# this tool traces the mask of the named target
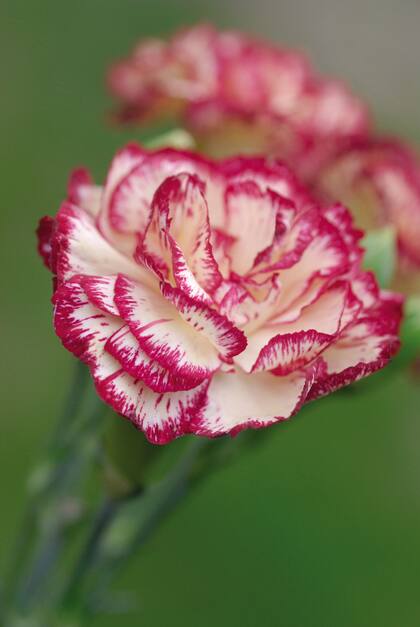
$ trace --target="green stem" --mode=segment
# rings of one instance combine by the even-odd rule
[[[71,492],[76,486],[78,493],[86,475],[85,470],[93,456],[97,453],[100,439],[97,435],[99,420],[103,418],[105,407],[102,403],[97,401],[83,423],[79,431],[78,436],[66,452],[65,458],[61,460],[55,469],[53,480],[38,520],[39,535],[38,546],[31,564],[26,568],[21,584],[18,589],[17,606],[26,611],[39,604],[47,588],[50,593],[54,588],[54,579],[51,575],[59,560],[74,525],[78,521],[79,515],[74,519],[65,515],[66,507],[71,499]],[[93,432],[94,442],[90,442]]]
[[[84,400],[84,396],[89,382],[88,370],[85,364],[77,359],[74,367],[74,371],[70,385],[63,408],[54,429],[48,446],[49,450],[54,450],[56,446],[65,440],[64,436],[67,432],[69,426],[77,416],[82,406]]]
[[[108,529],[108,537],[104,538],[98,558],[96,572],[96,582],[93,586],[92,599],[94,603],[102,598],[106,589],[119,570],[132,558],[166,517],[187,493],[189,488],[196,484],[200,476],[195,472],[196,466],[202,452],[216,444],[201,438],[197,438],[192,441],[186,452],[168,475],[156,485],[151,487],[138,497],[127,502],[114,521],[114,528]],[[120,536],[121,544],[116,551],[113,545],[112,535]],[[118,533],[118,525],[123,528]]]
[[[16,604],[20,611],[24,613],[28,612],[31,608],[34,599],[39,597],[39,590],[42,583],[44,582],[46,573],[49,573],[56,561],[61,545],[61,540],[60,533],[56,529],[51,531],[46,539],[41,539],[39,548],[36,552],[33,565],[26,577],[25,576],[19,589]]]
[[[4,579],[5,583],[5,587],[3,591],[3,605],[7,606],[13,603],[17,586],[23,569],[33,544],[34,522],[34,512],[32,507],[28,506],[25,511],[21,523],[20,528],[14,548],[9,568]]]
[[[89,435],[98,428],[99,419],[103,416],[105,406],[95,396],[87,413],[83,411],[81,420],[79,416],[86,400],[86,392],[89,379],[87,368],[77,360],[69,392],[64,407],[59,416],[41,465],[41,481],[29,495],[28,502],[6,579],[7,588],[4,595],[4,606],[22,611],[30,611],[36,605],[41,605],[44,590],[54,588],[55,579],[50,574],[61,555],[67,533],[77,520],[69,519],[65,512],[73,489],[83,481],[84,469],[89,460],[97,449],[97,444],[89,446]]]
[[[27,527],[39,516],[44,515],[37,520],[39,532],[38,548],[30,565],[25,571],[14,608],[24,614],[41,608],[47,612],[49,608],[55,608],[61,617],[77,611],[80,621],[90,616],[94,602],[100,601],[113,578],[147,540],[169,513],[195,485],[214,470],[228,464],[239,451],[252,447],[264,439],[260,433],[245,433],[234,439],[222,438],[215,441],[194,437],[170,471],[162,480],[146,489],[139,495],[138,491],[129,493],[125,497],[111,498],[104,501],[94,516],[86,539],[69,579],[64,584],[64,592],[60,593],[61,585],[52,574],[67,544],[68,537],[67,533],[72,523],[60,518],[60,513],[76,483],[80,488],[80,477],[92,455],[92,451],[97,452],[100,439],[98,423],[105,407],[95,396],[93,410],[72,421],[73,431],[67,439],[61,438],[61,452],[54,461],[52,476],[46,489],[38,494],[40,498],[26,523]],[[19,558],[19,570],[26,561]],[[45,518],[45,506],[49,509]],[[59,442],[56,435],[53,441]]]
[[[85,544],[70,577],[65,590],[62,601],[63,608],[74,606],[83,587],[85,577],[95,559],[100,542],[103,534],[118,510],[120,504],[118,500],[105,499],[100,507],[94,519]]]
[[[12,603],[20,576],[34,543],[34,538],[36,525],[35,521],[37,513],[37,501],[42,499],[43,495],[39,494],[34,498],[29,496],[17,537],[17,541],[11,556],[10,564],[5,579],[6,585],[3,593],[5,605]],[[81,408],[88,378],[86,366],[77,360],[75,364],[69,391],[62,409],[56,423],[54,433],[47,448],[46,458],[50,456],[50,451],[54,451],[55,445],[62,439],[63,427],[73,419]]]
[[[168,475],[157,484],[149,488],[139,497],[127,502],[116,515],[99,548],[95,572],[97,580],[93,582],[91,601],[100,606],[102,599],[108,598],[107,589],[117,574],[147,541],[161,523],[180,501],[205,478],[218,469],[226,467],[236,456],[248,450],[252,450],[266,442],[268,429],[244,432],[234,439],[227,437],[211,440],[195,438],[184,454]]]

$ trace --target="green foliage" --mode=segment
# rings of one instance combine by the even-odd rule
[[[169,147],[181,150],[192,150],[196,146],[193,138],[186,130],[178,128],[175,128],[153,137],[144,142],[149,149],[156,149]]]
[[[395,230],[391,225],[384,228],[367,233],[362,241],[362,245],[365,249],[364,266],[366,270],[372,270],[375,274],[381,287],[385,288],[389,287],[395,272],[397,252],[396,249],[396,235]]]
[[[406,299],[404,310],[404,317],[401,329],[401,350],[394,362],[397,366],[405,366],[412,362],[416,357],[420,355],[420,296],[412,296]]]

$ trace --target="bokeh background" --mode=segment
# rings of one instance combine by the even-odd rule
[[[162,34],[201,19],[224,27],[241,28],[308,51],[320,69],[350,80],[354,88],[369,101],[383,129],[400,133],[414,143],[420,143],[420,41],[418,37],[420,6],[417,0],[354,0],[350,3],[333,0],[152,0],[3,0],[0,6],[2,96],[0,101],[1,189],[1,274],[3,281],[0,315],[1,343],[0,494],[0,565],[9,547],[25,497],[26,479],[38,456],[65,393],[73,361],[54,336],[51,325],[50,278],[36,257],[34,231],[39,215],[55,212],[64,194],[67,174],[75,165],[86,164],[100,180],[115,149],[139,133],[108,128],[105,114],[110,105],[103,86],[104,69],[111,60],[126,53],[140,36]],[[420,389],[407,373],[391,378],[379,374],[373,387],[318,402],[289,424],[274,427],[268,444],[212,477],[177,510],[131,564],[116,586],[134,591],[139,607],[128,615],[97,618],[93,627],[144,625],[148,627],[252,627],[274,625],[286,627],[418,627],[420,623],[420,411]]]

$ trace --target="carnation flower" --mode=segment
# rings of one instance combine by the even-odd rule
[[[349,207],[355,217],[357,225],[368,232],[389,225],[395,229],[399,251],[399,261],[394,283],[400,289],[407,292],[420,292],[420,162],[414,153],[398,141],[379,138],[372,138],[361,141],[352,142],[341,148],[319,172],[314,180],[314,191],[322,201],[329,202],[333,199],[341,201]]]
[[[204,152],[213,156],[222,157],[240,153],[269,153],[285,159],[296,168],[301,176],[308,177],[343,139],[365,136],[369,125],[366,107],[340,82],[318,76],[303,55],[259,41],[237,32],[219,32],[210,26],[200,25],[180,32],[167,42],[156,40],[141,42],[129,57],[111,66],[108,78],[110,88],[121,104],[120,120],[142,122],[164,117],[178,118],[191,132]]]
[[[383,367],[398,348],[397,332],[401,316],[401,296],[378,289],[374,276],[360,269],[362,251],[358,244],[361,232],[354,228],[349,213],[339,203],[320,209],[285,166],[276,161],[245,157],[213,162],[194,154],[172,150],[149,151],[131,144],[116,154],[103,187],[95,186],[86,170],[75,171],[70,180],[68,197],[54,218],[43,218],[38,229],[40,254],[55,276],[54,329],[66,348],[88,365],[100,397],[144,432],[150,441],[161,444],[188,432],[210,437],[236,433],[247,427],[262,428],[290,417],[307,401],[328,393]]]
[[[245,153],[273,155],[282,159],[309,185],[320,203],[341,201],[355,213],[357,226],[367,231],[389,225],[394,227],[398,241],[398,262],[392,286],[409,294],[420,293],[420,163],[410,150],[397,141],[378,138],[370,133],[370,126],[366,107],[339,82],[318,76],[305,57],[293,51],[277,47],[236,32],[219,32],[210,26],[200,25],[178,33],[167,42],[156,40],[140,43],[130,57],[112,66],[109,75],[110,88],[121,104],[120,119],[141,121],[169,116],[178,118],[192,134],[199,148],[209,155],[220,157],[232,154]]]

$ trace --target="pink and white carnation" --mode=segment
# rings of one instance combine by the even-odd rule
[[[314,192],[321,202],[329,202],[333,199],[341,201],[351,209],[357,225],[368,232],[387,226],[393,227],[397,236],[399,261],[394,283],[399,289],[408,293],[420,291],[420,160],[415,153],[399,141],[374,137],[364,140],[350,142],[339,150],[319,171],[314,179]]]
[[[71,176],[68,197],[54,218],[43,218],[38,229],[40,254],[55,276],[54,327],[64,346],[89,366],[99,397],[145,432],[151,442],[161,444],[188,433],[211,437],[236,433],[248,427],[259,428],[290,418],[305,403],[382,368],[398,348],[398,329],[401,317],[401,296],[378,289],[374,276],[361,270],[360,232],[354,228],[348,211],[337,203],[320,210],[286,167],[275,160],[241,157],[214,163],[195,154],[170,150],[150,151],[130,144],[115,155],[103,187],[95,185],[87,171],[79,169]]]
[[[281,48],[234,31],[220,32],[208,25],[200,25],[178,32],[167,42],[157,39],[140,42],[129,57],[112,65],[108,75],[108,83],[111,91],[121,104],[119,119],[123,121],[148,121],[162,118],[176,118],[190,131],[203,151],[214,157],[223,157],[241,153],[269,153],[286,160],[297,170],[300,176],[308,178],[330,154],[343,139],[365,137],[369,127],[367,108],[341,82],[319,76],[304,55],[291,50]]]

